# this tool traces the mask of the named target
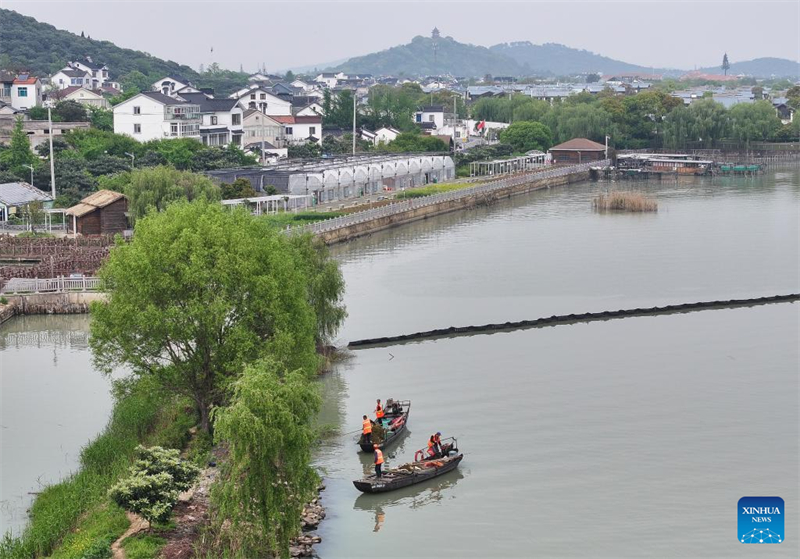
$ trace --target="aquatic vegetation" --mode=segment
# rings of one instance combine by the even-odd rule
[[[593,199],[593,207],[599,211],[651,212],[656,212],[658,208],[658,203],[656,199],[641,192],[627,191],[613,191],[606,194],[600,194]]]

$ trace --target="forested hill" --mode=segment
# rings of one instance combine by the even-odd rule
[[[376,75],[415,76],[449,74],[459,76],[483,76],[487,74],[516,76],[525,73],[524,68],[508,57],[494,52],[484,47],[460,43],[449,37],[441,37],[436,40],[429,37],[416,36],[410,43],[363,56],[352,58],[334,68],[334,70],[349,73],[368,73]]]
[[[68,61],[81,60],[89,55],[95,62],[108,64],[111,78],[120,82],[127,91],[134,89],[147,90],[154,81],[169,75],[185,77],[198,87],[212,87],[218,95],[226,95],[244,86],[247,82],[248,74],[223,70],[214,67],[201,74],[188,66],[156,57],[144,52],[118,47],[113,42],[96,40],[71,33],[10,10],[0,9],[0,69],[25,70],[41,77],[51,75],[66,65]]]
[[[626,72],[651,73],[653,69],[617,60],[588,51],[572,48],[561,44],[549,43],[537,45],[525,41],[521,42],[505,43],[490,47],[491,51],[510,58],[519,64],[528,67],[532,73],[539,75],[553,75],[558,76],[591,73],[609,74]],[[683,72],[676,70],[655,69],[657,73],[662,73],[678,75]]]
[[[194,80],[198,77],[197,73],[188,66],[161,59],[144,52],[121,48],[108,41],[101,41],[82,37],[10,10],[0,9],[0,66],[20,70],[27,70],[39,76],[50,75],[66,65],[68,61],[81,60],[88,55],[96,62],[108,64],[112,78],[117,79],[136,70],[147,75],[161,75],[178,74]]]
[[[764,57],[751,60],[738,62],[732,61],[728,74],[733,75],[743,74],[758,77],[784,77],[796,79],[800,79],[800,63],[791,60],[780,58]],[[701,71],[713,74],[718,74],[722,72],[720,66],[715,67],[703,68]]]

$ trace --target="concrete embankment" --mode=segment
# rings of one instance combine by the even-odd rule
[[[539,178],[532,176],[530,181],[494,190],[490,193],[478,193],[434,203],[420,207],[411,207],[406,211],[402,211],[325,231],[319,232],[318,236],[327,244],[342,242],[400,225],[459,210],[467,209],[489,204],[497,200],[542,189],[565,185],[570,183],[588,180],[590,172],[586,169],[557,177]]]
[[[9,301],[6,305],[0,306],[0,324],[16,315],[31,314],[77,314],[88,313],[91,302],[105,299],[106,294],[95,292],[66,292],[64,293],[46,293],[19,295],[8,295],[4,297]]]

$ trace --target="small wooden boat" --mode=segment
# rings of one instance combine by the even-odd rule
[[[390,399],[386,401],[383,421],[381,425],[374,424],[372,436],[367,442],[362,434],[358,442],[362,452],[371,453],[375,450],[373,446],[376,440],[380,449],[383,450],[398,440],[399,436],[406,430],[411,404],[410,400],[397,401]]]
[[[362,479],[353,481],[354,486],[360,491],[367,493],[378,493],[387,492],[423,482],[454,470],[463,459],[463,454],[458,454],[447,457],[406,464],[398,468],[388,470],[378,479],[375,474],[367,476]]]

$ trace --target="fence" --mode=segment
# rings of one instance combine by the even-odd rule
[[[510,177],[474,186],[452,191],[408,200],[377,208],[370,209],[303,226],[294,230],[301,233],[319,234],[394,215],[439,203],[479,195],[487,195],[503,189],[529,183],[538,180],[554,178],[587,171],[592,167],[610,165],[609,159],[576,165],[552,168]]]
[[[97,291],[101,289],[101,282],[100,278],[83,276],[78,278],[73,278],[60,276],[55,278],[42,279],[36,278],[13,278],[9,280],[0,292],[4,294],[53,293],[74,292]]]

